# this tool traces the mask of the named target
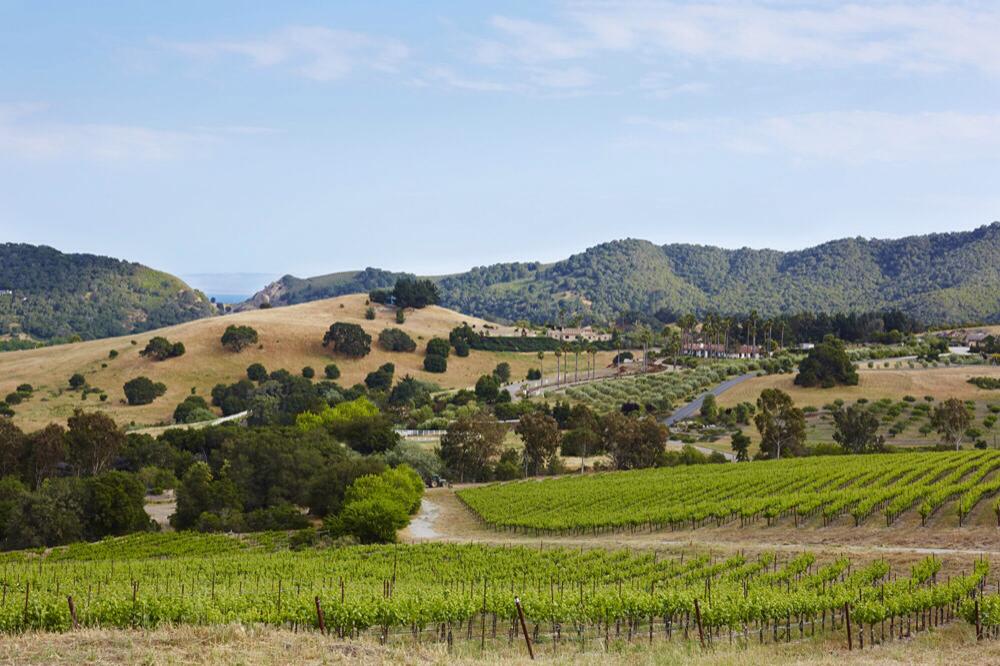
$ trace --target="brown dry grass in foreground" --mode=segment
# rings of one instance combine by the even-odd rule
[[[29,634],[7,637],[0,644],[0,662],[11,664],[85,663],[90,664],[269,664],[498,664],[530,664],[522,643],[480,654],[478,642],[457,642],[451,655],[443,643],[413,644],[406,642],[385,647],[366,640],[347,642],[312,632],[294,633],[288,630],[260,627],[223,626],[162,628],[154,631],[87,630],[62,634]],[[961,622],[908,640],[861,651],[848,652],[840,635],[783,644],[742,648],[725,644],[703,652],[695,642],[654,643],[653,647],[640,643],[619,645],[608,652],[592,648],[581,654],[575,645],[565,645],[554,655],[551,645],[537,645],[537,662],[557,664],[689,664],[697,666],[747,666],[761,664],[806,664],[816,666],[839,666],[843,664],[983,664],[1000,662],[1000,641],[975,642],[974,630]]]

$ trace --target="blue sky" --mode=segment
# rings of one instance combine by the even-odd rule
[[[885,237],[973,228],[1000,218],[1000,5],[992,2],[534,2],[282,2],[0,2],[0,238],[123,257],[179,273],[313,274],[369,266],[439,274],[503,260],[553,260],[613,237],[788,249],[845,236]]]

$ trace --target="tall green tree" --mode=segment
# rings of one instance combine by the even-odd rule
[[[795,406],[790,396],[779,389],[764,389],[757,401],[757,412],[753,418],[761,437],[760,449],[763,458],[780,459],[782,454],[796,456],[802,453],[806,435],[805,417],[803,411]]]
[[[877,416],[861,405],[851,405],[845,409],[841,408],[833,413],[836,428],[833,437],[844,449],[852,453],[867,453],[881,451],[884,447],[884,438],[878,434],[880,422]]]
[[[954,446],[956,450],[960,450],[963,435],[971,423],[971,417],[964,403],[956,398],[951,398],[938,404],[932,413],[931,424],[941,436],[944,443],[950,446]]]

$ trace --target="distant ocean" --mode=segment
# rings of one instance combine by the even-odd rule
[[[208,293],[209,298],[213,298],[217,303],[228,304],[233,304],[240,303],[249,299],[252,296],[248,294],[230,294]]]

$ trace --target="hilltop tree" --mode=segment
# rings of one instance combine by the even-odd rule
[[[437,304],[440,299],[439,293],[435,284],[429,280],[417,280],[409,278],[399,278],[393,290],[393,294],[395,305],[400,308],[413,308],[418,309]]]
[[[833,437],[846,451],[853,453],[866,453],[882,451],[884,447],[884,438],[878,434],[879,420],[872,412],[860,405],[851,405],[845,409],[841,408],[835,411],[833,415],[836,427]]]
[[[536,475],[540,473],[551,465],[559,449],[561,438],[558,424],[555,419],[548,415],[536,412],[532,412],[522,415],[514,431],[522,438],[524,445],[523,455],[525,462],[525,467],[528,475]]]
[[[371,346],[371,338],[360,325],[342,322],[336,322],[330,326],[323,339],[323,347],[329,346],[334,352],[350,357],[358,358],[366,356],[370,352]]]
[[[757,412],[753,420],[761,436],[760,452],[761,457],[779,459],[782,454],[795,456],[801,454],[804,445],[806,433],[805,417],[803,411],[795,406],[790,396],[779,389],[764,389],[757,401]]]
[[[859,380],[857,372],[846,352],[843,342],[831,335],[827,335],[821,343],[817,344],[799,364],[799,372],[794,381],[796,385],[807,387],[819,386],[823,388],[830,388],[836,385],[857,385]]]
[[[224,347],[229,350],[238,353],[247,347],[258,343],[258,332],[253,328],[249,326],[239,325],[230,325],[226,329],[221,338],[221,342]]]
[[[963,435],[971,423],[971,417],[964,403],[956,398],[950,398],[935,407],[931,419],[931,424],[942,437],[945,444],[954,446],[956,450],[960,449]]]

